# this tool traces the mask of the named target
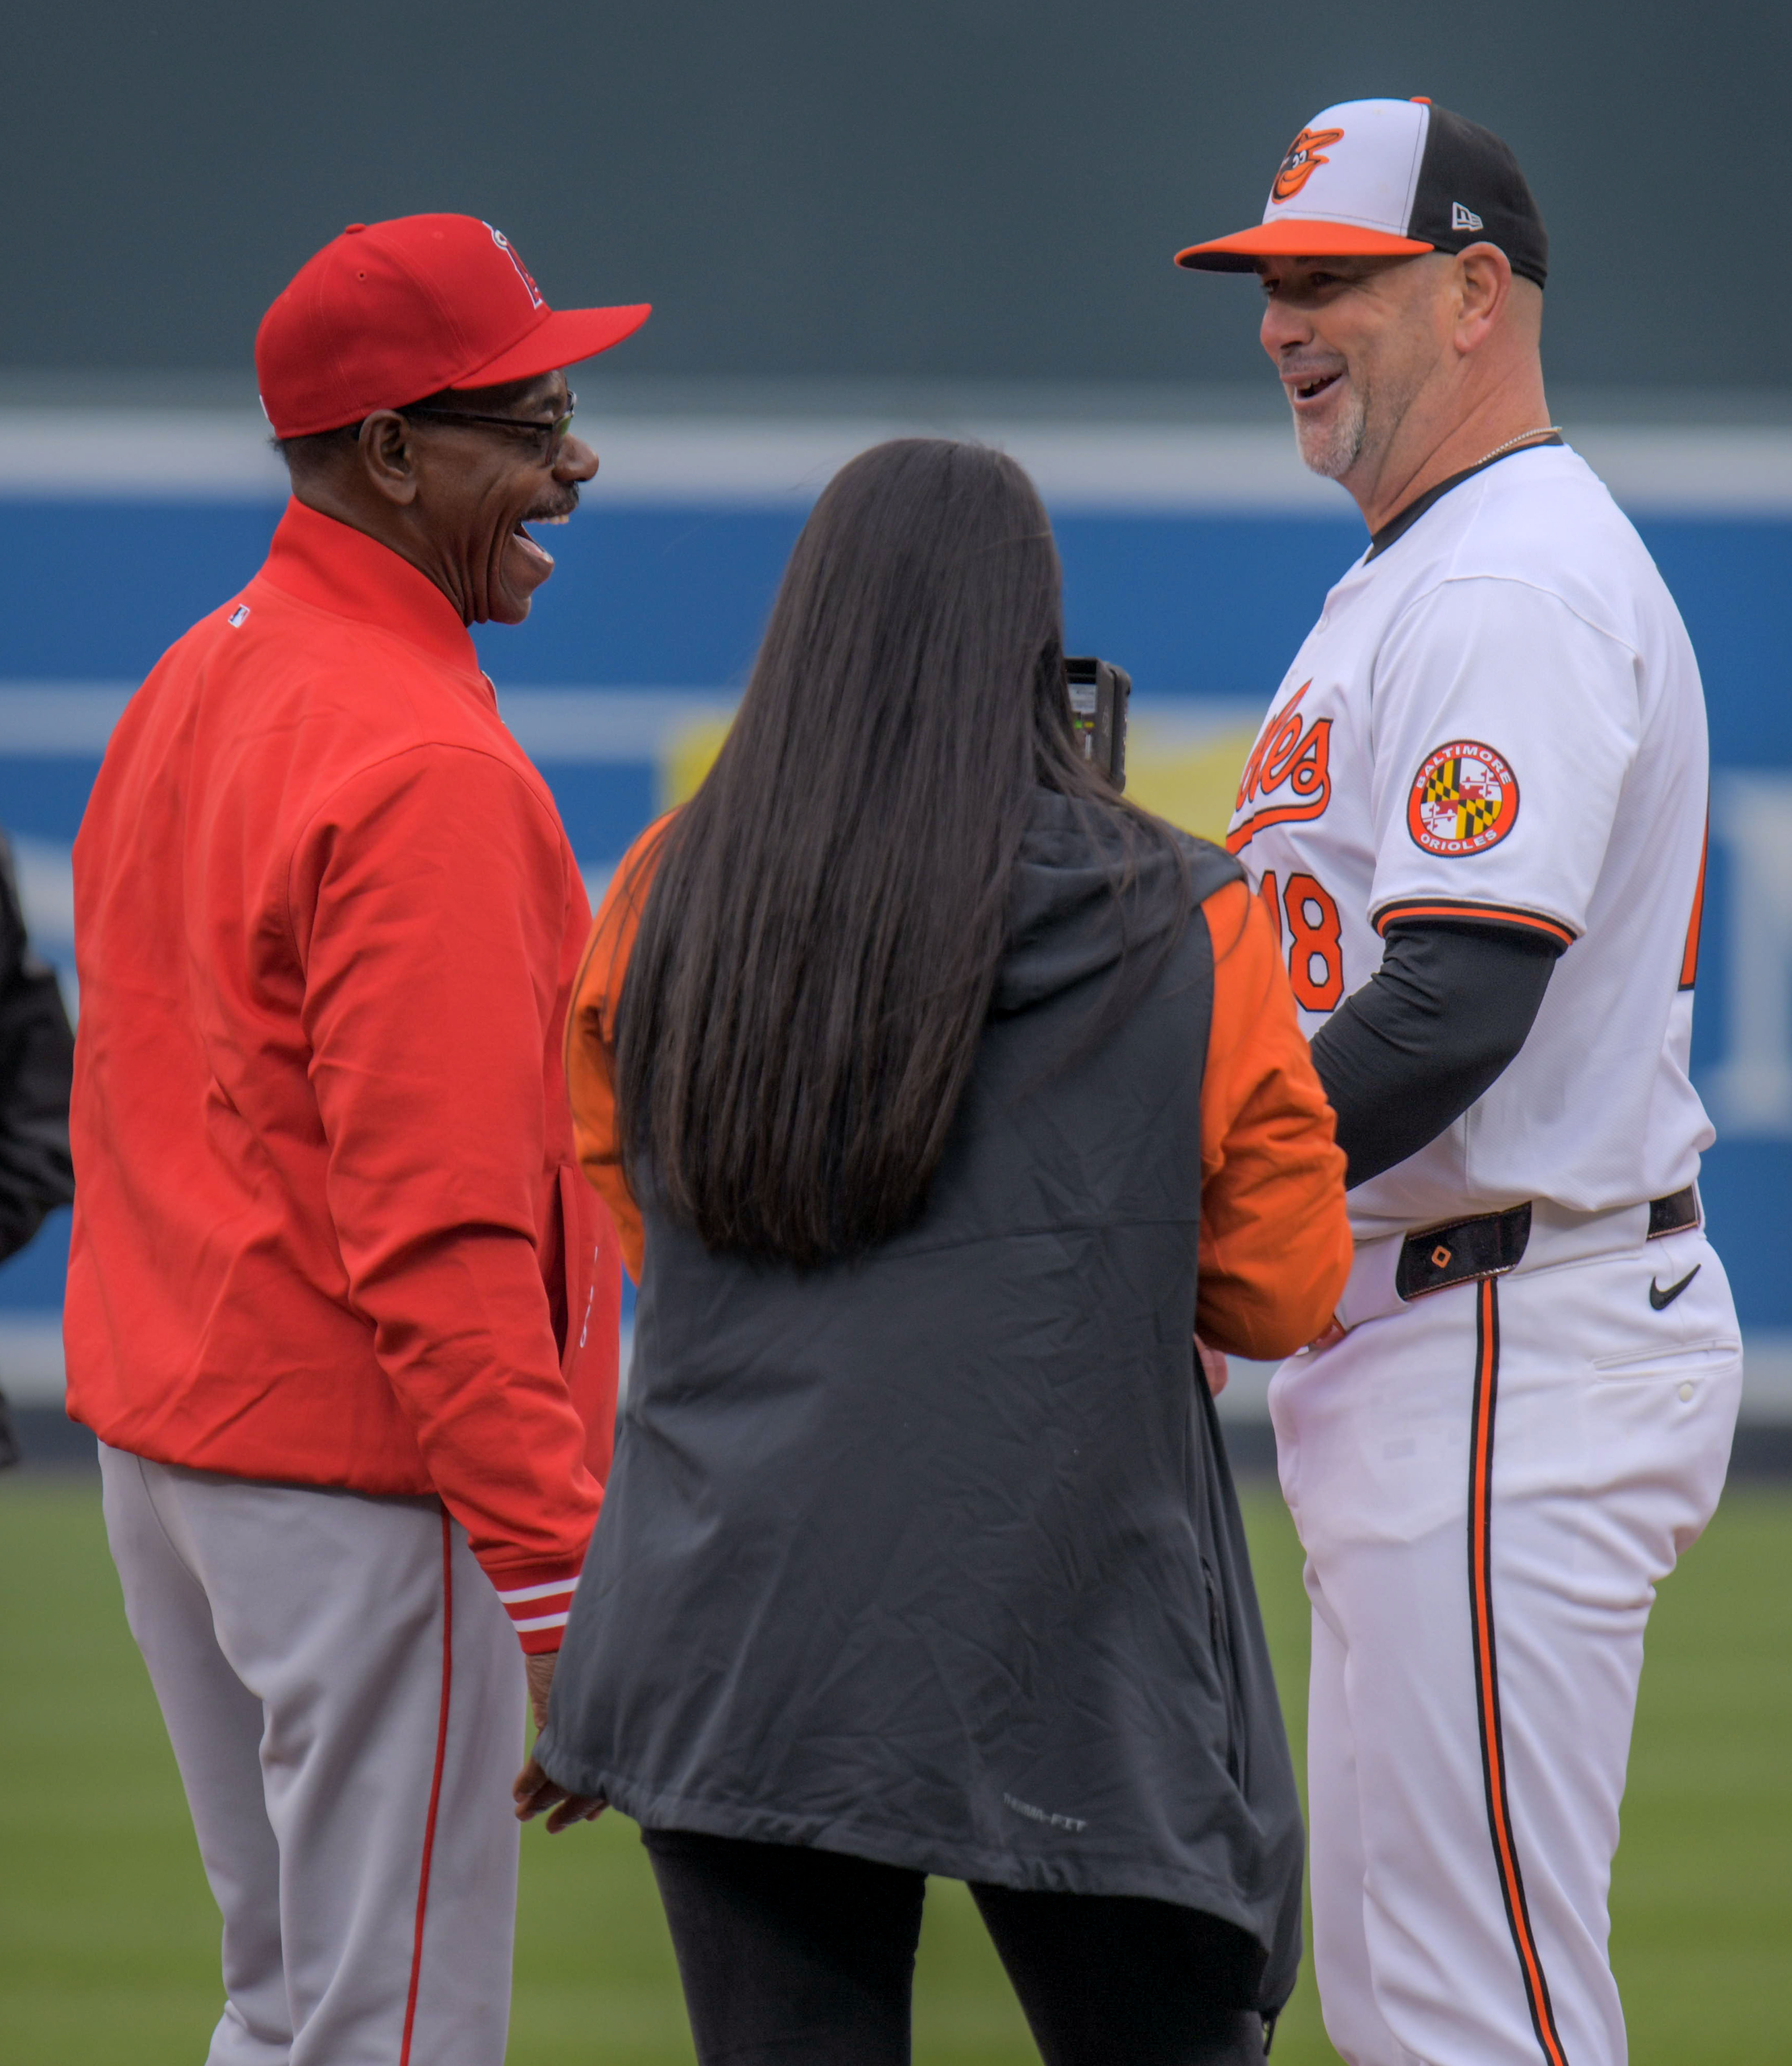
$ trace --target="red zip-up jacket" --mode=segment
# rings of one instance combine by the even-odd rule
[[[65,1318],[70,1412],[115,1448],[208,1472],[379,1494],[436,1494],[463,1524],[529,1651],[556,1649],[608,1472],[614,1408],[620,1270],[614,1225],[576,1166],[560,1038],[590,917],[584,885],[548,788],[504,727],[459,613],[423,573],[370,537],[293,502],[257,577],[172,646],[131,702],[113,735],[74,851],[81,1009],[71,1123],[78,1192]]]

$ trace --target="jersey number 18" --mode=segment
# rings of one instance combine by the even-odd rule
[[[1280,889],[1273,871],[1264,874],[1259,892],[1268,909],[1279,943],[1284,939],[1284,913],[1289,979],[1297,1004],[1309,1011],[1331,1011],[1344,995],[1340,913],[1335,901],[1314,877],[1304,872],[1291,874],[1284,889]]]

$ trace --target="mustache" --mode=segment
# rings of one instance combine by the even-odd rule
[[[1306,354],[1291,353],[1278,363],[1277,370],[1279,378],[1284,381],[1305,381],[1344,374],[1347,369],[1346,362],[1341,356],[1333,354]]]
[[[578,486],[569,483],[559,493],[544,498],[532,506],[520,520],[524,522],[556,521],[568,517],[576,511],[580,500]]]

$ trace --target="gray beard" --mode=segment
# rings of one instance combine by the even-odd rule
[[[1310,423],[1296,415],[1294,422],[1297,447],[1305,465],[1317,474],[1333,480],[1341,480],[1353,469],[1361,455],[1366,435],[1366,403],[1353,381],[1344,406],[1325,426]]]

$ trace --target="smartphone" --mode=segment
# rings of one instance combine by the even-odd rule
[[[1066,666],[1074,732],[1085,755],[1107,776],[1117,790],[1124,791],[1126,739],[1131,680],[1127,671],[1096,657],[1066,657]]]

